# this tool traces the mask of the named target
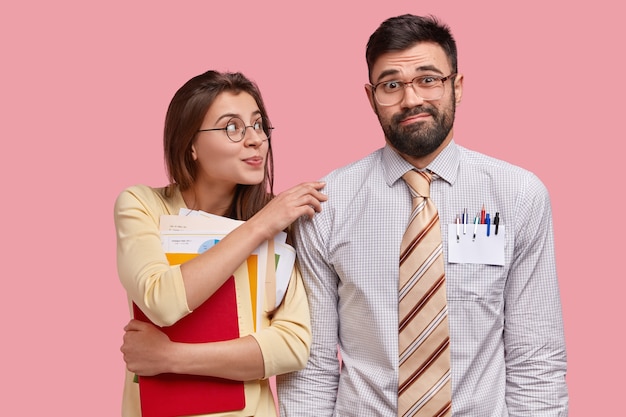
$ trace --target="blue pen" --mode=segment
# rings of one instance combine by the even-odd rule
[[[489,236],[490,236],[490,214],[488,213],[487,212],[485,217],[486,229],[486,235]]]
[[[457,214],[456,221],[456,232],[457,242],[461,241],[460,240],[460,219],[458,215]]]

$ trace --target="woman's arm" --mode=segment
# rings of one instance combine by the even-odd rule
[[[263,358],[259,346],[253,337],[248,336],[228,341],[208,343],[181,343],[173,342],[154,325],[137,320],[131,320],[125,328],[124,343],[121,349],[129,371],[144,376],[149,376],[165,373],[204,375],[242,381],[258,379],[262,378],[264,373]]]
[[[187,344],[173,342],[155,326],[133,319],[125,328],[124,342],[121,348],[129,371],[145,376],[167,373],[192,374],[219,377],[236,380],[247,380],[258,379],[303,368],[308,358],[311,340],[310,318],[306,295],[299,272],[295,268],[283,302],[275,312],[269,326],[253,334],[236,339],[222,342]]]
[[[310,182],[301,184],[287,190],[276,197],[250,219],[231,232],[210,249],[180,266],[185,286],[189,308],[193,310],[205,301],[218,289],[261,243],[274,238],[279,233],[287,228],[293,221],[302,216],[312,217],[315,213],[321,211],[321,201],[326,201],[326,196],[319,191],[325,184],[318,182]]]
[[[324,184],[313,182],[301,184],[280,194],[252,218],[230,233],[209,250],[180,266],[170,266],[161,247],[159,228],[160,213],[168,213],[163,204],[148,187],[132,187],[120,194],[115,205],[115,221],[117,233],[117,256],[119,277],[130,297],[154,323],[162,326],[171,325],[199,306],[216,291],[263,241],[271,238],[286,227],[296,218],[303,215],[310,216],[321,209],[319,203],[327,198],[318,191]]]

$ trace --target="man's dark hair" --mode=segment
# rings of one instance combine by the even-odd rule
[[[383,54],[394,51],[402,51],[411,47],[416,43],[427,42],[435,43],[442,47],[448,58],[453,73],[457,73],[457,50],[455,41],[448,26],[433,16],[422,17],[408,14],[386,19],[370,37],[366,49],[366,58],[370,80],[372,68],[377,59]]]

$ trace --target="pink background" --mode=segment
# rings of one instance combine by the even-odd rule
[[[116,276],[112,206],[117,193],[136,182],[157,186],[165,183],[161,146],[162,121],[168,101],[182,82],[208,69],[241,70],[260,84],[275,126],[276,191],[316,177],[367,154],[383,144],[382,133],[362,91],[367,78],[364,50],[368,35],[387,17],[404,13],[435,14],[451,25],[459,47],[459,70],[465,74],[465,93],[455,128],[457,143],[526,167],[540,176],[550,190],[553,201],[559,277],[561,283],[569,361],[571,416],[609,415],[622,395],[624,366],[621,342],[625,274],[617,267],[624,248],[621,189],[624,175],[616,170],[623,160],[617,148],[625,134],[616,126],[624,105],[623,16],[613,1],[576,2],[531,0],[517,3],[496,1],[450,2],[385,1],[372,3],[331,1],[302,2],[116,1],[103,2],[45,1],[3,4],[0,19],[0,95],[3,145],[0,166],[5,181],[2,206],[3,272],[0,415],[119,416],[123,369],[119,345],[128,314],[124,292]]]

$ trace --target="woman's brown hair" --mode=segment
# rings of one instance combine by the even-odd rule
[[[166,114],[164,132],[164,156],[170,184],[179,186],[181,191],[189,189],[195,181],[198,167],[192,157],[191,148],[195,137],[208,110],[220,93],[227,91],[237,94],[243,92],[250,94],[255,100],[264,119],[269,120],[260,91],[255,83],[240,73],[222,73],[215,71],[208,71],[189,80],[176,92],[171,101]],[[270,138],[264,178],[259,185],[237,185],[234,197],[226,216],[240,220],[248,220],[273,198],[273,155]],[[171,192],[171,185],[167,190]]]

